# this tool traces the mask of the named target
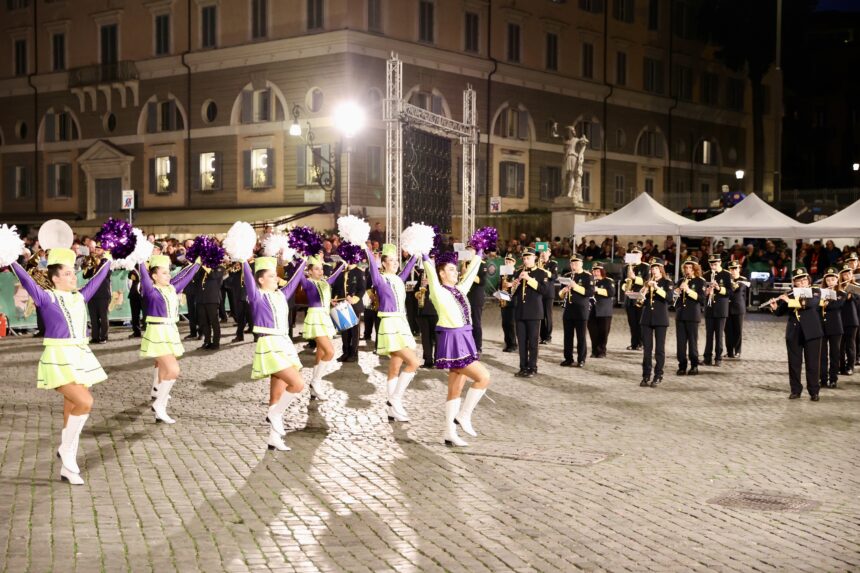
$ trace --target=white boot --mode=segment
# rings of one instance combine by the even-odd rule
[[[483,396],[487,389],[476,389],[470,387],[459,411],[454,421],[461,426],[465,433],[476,438],[477,433],[474,429],[471,422],[471,416],[474,409],[477,404]]]
[[[322,377],[328,362],[320,362],[314,366],[310,388],[311,399],[316,399],[322,401],[326,401],[326,393],[323,386]]]
[[[70,415],[65,428],[62,433],[62,442],[58,452],[61,459],[63,467],[75,474],[79,474],[80,470],[76,460],[77,451],[79,442],[79,435],[88,417],[88,413],[80,416]]]
[[[416,372],[401,372],[398,378],[396,388],[391,404],[395,410],[403,419],[399,421],[408,421],[408,414],[403,405],[402,400],[406,390],[415,376]]]
[[[266,419],[266,421],[270,423],[272,429],[280,436],[284,436],[286,433],[283,423],[283,414],[289,405],[295,398],[297,394],[291,393],[285,390],[279,400],[274,404],[269,407]]]
[[[445,428],[444,441],[446,446],[455,446],[464,447],[469,444],[457,436],[457,429],[455,423],[455,417],[460,407],[461,401],[460,397],[455,399],[447,401],[445,405]]]
[[[152,408],[155,413],[156,422],[163,422],[169,424],[174,424],[175,420],[168,415],[166,410],[168,401],[170,397],[170,391],[177,380],[162,380],[159,386],[158,396],[153,404]]]
[[[283,440],[280,435],[273,429],[271,429],[268,436],[267,443],[268,450],[288,451],[292,450],[283,442]]]
[[[68,469],[63,465],[61,468],[60,474],[61,480],[68,481],[72,485],[83,485],[85,482],[78,473],[73,472]]]
[[[159,371],[157,365],[154,369],[154,374],[152,386],[150,394],[151,401],[157,399],[159,390]]]

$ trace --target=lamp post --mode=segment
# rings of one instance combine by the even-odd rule
[[[356,134],[362,130],[366,122],[366,117],[364,109],[353,101],[343,101],[336,106],[334,110],[334,120],[336,127],[340,130],[343,137],[347,140],[347,144],[345,148],[346,156],[346,215],[350,214],[351,204],[351,182],[350,175],[352,144],[352,139]]]
[[[735,176],[738,183],[738,190],[742,192],[743,192],[743,186],[742,181],[744,177],[745,173],[745,171],[741,169],[737,169],[735,173]]]

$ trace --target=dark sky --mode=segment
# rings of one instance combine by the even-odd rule
[[[819,0],[816,10],[820,12],[828,11],[845,12],[860,12],[860,0]]]

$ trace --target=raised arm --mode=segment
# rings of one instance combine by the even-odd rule
[[[49,294],[37,284],[35,280],[27,273],[27,271],[16,262],[13,262],[11,266],[12,270],[17,276],[23,287],[33,300],[36,306],[41,306],[50,303],[51,299]]]
[[[483,251],[479,250],[473,257],[463,277],[457,285],[457,289],[466,295],[470,289],[479,271],[482,260],[482,255]]]
[[[346,268],[346,262],[341,262],[336,270],[326,279],[329,285],[332,285]]]
[[[295,271],[290,279],[287,283],[281,290],[286,299],[292,298],[301,281],[298,277],[304,278],[304,269],[306,264],[306,260],[301,260]]]
[[[439,281],[434,262],[430,260],[428,255],[423,255],[423,266],[428,283],[428,287],[431,294],[433,294],[437,292],[441,286]]]
[[[137,271],[140,277],[140,286],[141,296],[144,298],[149,298],[154,290],[154,285],[150,274],[144,262],[140,262],[138,265]]]
[[[255,276],[250,264],[246,261],[242,261],[242,265],[245,287],[249,302],[258,299],[260,295]]]
[[[376,262],[371,249],[366,247],[365,246],[365,251],[367,256],[368,266],[371,277],[371,282],[374,287],[379,288],[381,281],[379,269],[376,265]]]
[[[174,277],[170,281],[177,293],[181,293],[190,283],[194,278],[200,267],[200,263],[195,263],[184,268]]]
[[[90,281],[80,289],[80,293],[87,302],[94,296],[96,292],[110,273],[110,260],[106,257],[102,259],[100,267]]]
[[[399,275],[402,281],[406,282],[418,260],[417,256],[413,255],[409,260]]]

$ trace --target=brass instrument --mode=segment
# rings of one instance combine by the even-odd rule
[[[421,286],[415,293],[415,297],[418,302],[418,308],[420,309],[424,308],[425,304],[426,304],[427,288],[426,286]]]
[[[510,289],[513,285],[513,281],[509,280],[504,276],[501,276],[500,289],[501,290],[510,294]],[[505,308],[510,302],[502,299],[499,299],[500,308]]]
[[[686,276],[678,283],[678,286],[674,290],[676,296],[673,302],[673,308],[677,308],[679,301],[682,303],[682,307],[686,302],[686,290],[682,287],[686,286],[690,278]]]
[[[48,277],[47,270],[48,269],[39,267],[39,252],[37,251],[26,261],[26,266],[27,272],[42,289],[47,290],[51,290],[55,287]]]
[[[372,311],[378,311],[379,307],[379,298],[375,288],[368,288],[366,292],[370,301],[369,308]]]

